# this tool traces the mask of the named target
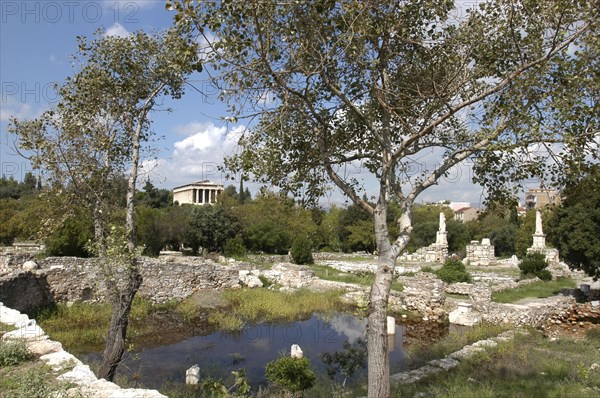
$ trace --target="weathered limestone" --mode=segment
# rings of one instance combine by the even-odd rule
[[[17,338],[24,339],[29,350],[37,356],[55,371],[62,373],[56,377],[60,381],[67,381],[75,386],[69,389],[66,396],[85,396],[101,398],[168,398],[155,390],[139,389],[122,389],[117,385],[102,379],[98,380],[90,368],[71,354],[63,350],[61,344],[48,339],[43,330],[25,315],[0,303],[0,322],[21,327],[20,329],[2,335],[3,340]]]
[[[449,322],[455,324],[466,326],[473,326],[481,322],[483,318],[481,313],[477,312],[472,309],[473,304],[464,302],[459,302],[457,309],[449,313]]]
[[[24,312],[30,312],[41,306],[45,306],[57,302],[102,301],[105,296],[105,287],[98,268],[95,264],[96,259],[87,259],[72,257],[50,257],[39,261],[40,268],[27,272],[22,272],[20,264],[11,264],[11,272],[0,277],[0,300],[10,306]],[[144,257],[140,258],[140,270],[144,280],[138,294],[155,302],[163,302],[174,299],[184,299],[196,291],[207,288],[220,289],[240,287],[240,275],[237,267],[225,266],[204,258],[180,257],[173,261],[164,258],[158,259]]]
[[[410,254],[406,253],[399,257],[397,261],[406,262],[412,262],[416,261],[421,262],[434,262],[443,263],[448,257],[448,246],[446,226],[445,214],[440,211],[439,220],[439,228],[436,234],[436,242],[426,247],[418,249],[415,253]]]
[[[305,287],[308,287],[315,277],[314,272],[309,267],[305,266],[288,263],[277,263],[269,270],[262,271],[261,274],[273,282],[281,285],[286,288],[297,289]]]
[[[541,213],[539,210],[536,210],[536,228],[533,237],[533,246],[527,249],[527,254],[535,253],[536,252],[544,254],[547,262],[548,262],[548,269],[551,273],[553,277],[571,277],[571,272],[569,268],[565,263],[561,263],[559,257],[559,251],[556,249],[546,247],[545,236],[543,229]]]
[[[22,269],[25,271],[31,271],[35,270],[39,268],[39,266],[36,262],[32,260],[29,260],[24,263],[23,264]]]
[[[186,370],[186,384],[191,385],[196,385],[199,383],[200,379],[200,369],[198,365],[197,364]]]
[[[303,358],[303,352],[301,348],[298,344],[293,344],[291,347],[291,357],[294,358]]]
[[[239,270],[239,280],[242,286],[245,286],[249,288],[258,288],[263,287],[263,284],[259,277],[261,271],[257,270],[248,271],[250,270]]]
[[[526,325],[536,327],[542,327],[553,314],[565,311],[572,306],[575,301],[573,297],[556,296],[543,299],[533,300],[526,305],[518,304],[508,304],[491,302],[487,303],[480,303],[477,308],[483,315],[483,320],[491,323],[500,324]]]
[[[466,256],[464,260],[465,264],[469,265],[478,266],[487,266],[492,265],[496,263],[495,251],[495,247],[493,246],[488,238],[483,238],[480,244],[476,239],[466,246]]]

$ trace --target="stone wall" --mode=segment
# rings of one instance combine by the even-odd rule
[[[484,321],[499,324],[527,325],[535,327],[542,327],[553,315],[567,310],[572,307],[575,301],[573,297],[557,296],[538,300],[525,305],[511,304],[505,304],[492,302],[475,304],[474,307],[482,313]]]
[[[105,289],[99,268],[95,264],[95,259],[86,259],[71,257],[51,257],[37,261],[39,268],[30,272],[21,271],[19,267],[13,268],[11,272],[0,277],[0,300],[7,305],[20,311],[31,312],[36,308],[56,302],[101,301],[105,299]],[[144,280],[138,294],[155,302],[162,302],[172,299],[182,299],[201,289],[208,288],[239,288],[239,269],[234,266],[226,266],[201,258],[183,258],[177,260],[142,258],[140,270]]]
[[[468,245],[466,247],[466,257],[464,261],[466,265],[481,266],[485,266],[495,264],[496,260],[495,255],[495,247],[491,244],[489,239],[483,239],[481,243],[477,241],[473,241]]]

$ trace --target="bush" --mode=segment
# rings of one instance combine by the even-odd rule
[[[265,370],[265,375],[268,381],[272,383],[280,386],[292,393],[294,393],[311,388],[316,383],[316,377],[310,365],[310,361],[306,358],[294,358],[284,355],[277,359],[267,363]]]
[[[550,272],[546,269],[548,264],[543,253],[535,252],[530,254],[526,255],[519,265],[521,272],[522,277],[527,278],[532,278],[537,277],[543,280],[551,280],[552,276]]]
[[[32,354],[28,350],[25,341],[18,339],[20,340],[14,340],[4,341],[0,342],[0,367],[13,366],[17,365],[33,358]]]
[[[242,238],[237,236],[228,240],[227,240],[224,246],[223,252],[226,257],[242,257],[246,255],[246,248],[244,242]]]
[[[464,264],[460,260],[448,259],[444,264],[441,269],[436,272],[436,275],[445,282],[450,284],[460,282],[471,282],[471,277],[466,269]]]
[[[312,244],[310,240],[306,236],[302,235],[298,235],[298,237],[294,241],[291,248],[291,255],[292,259],[295,264],[312,264],[314,261],[312,255]]]

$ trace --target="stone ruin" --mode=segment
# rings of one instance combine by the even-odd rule
[[[415,253],[410,254],[406,253],[399,257],[397,261],[410,262],[436,262],[441,263],[445,262],[448,257],[448,245],[445,214],[440,211],[439,218],[439,228],[436,235],[436,242],[426,247],[418,249]]]
[[[495,256],[495,247],[491,243],[489,238],[483,238],[480,244],[477,240],[471,241],[466,247],[466,256],[463,262],[467,265],[480,266],[485,266],[492,265],[496,264],[497,260]]]
[[[543,231],[541,212],[537,209],[536,214],[536,218],[535,231],[533,235],[533,246],[527,249],[527,254],[536,253],[541,253],[545,255],[545,258],[548,263],[548,269],[551,273],[553,277],[567,277],[571,276],[571,272],[569,268],[566,264],[560,262],[558,249],[546,247],[545,235]]]

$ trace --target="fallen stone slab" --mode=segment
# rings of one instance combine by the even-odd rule
[[[58,371],[79,365],[82,365],[82,362],[73,355],[63,350],[56,352],[52,353],[41,356],[40,359],[46,362],[53,370]]]
[[[5,306],[0,302],[0,322],[11,325],[17,325],[30,320],[26,314],[22,314],[18,311]]]
[[[470,358],[477,354],[485,351],[485,349],[481,347],[466,346],[459,350],[454,352],[448,355],[449,358],[454,359],[460,361]]]
[[[443,371],[443,368],[426,365],[422,367],[414,370],[413,370],[396,374],[390,376],[390,382],[398,384],[407,384],[414,383],[422,379],[432,375]]]
[[[474,347],[488,347],[493,348],[497,346],[497,342],[492,339],[484,339],[486,340],[481,340],[476,342],[471,345]]]
[[[456,367],[460,364],[460,362],[454,359],[450,358],[445,358],[441,359],[438,359],[427,362],[429,363],[427,364],[436,367],[438,367],[447,371],[452,369]]]
[[[97,377],[95,375],[91,370],[88,365],[78,364],[72,370],[65,373],[57,377],[58,380],[69,381],[78,385],[86,385],[97,381]]]
[[[2,340],[8,340],[21,339],[27,341],[27,342],[32,341],[46,340],[48,337],[45,333],[42,328],[35,324],[35,321],[27,322],[27,326],[19,328],[19,329],[5,333],[2,337]]]
[[[27,342],[27,347],[30,352],[35,355],[41,356],[57,352],[62,351],[62,343],[50,340],[40,340],[38,341],[33,341]]]

